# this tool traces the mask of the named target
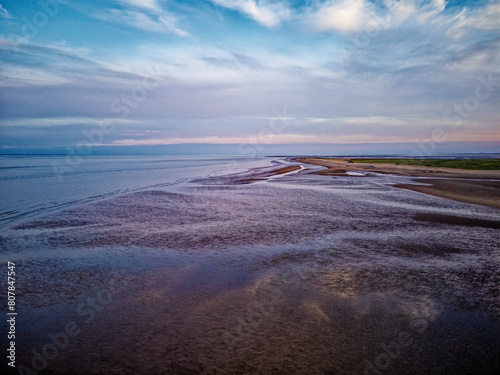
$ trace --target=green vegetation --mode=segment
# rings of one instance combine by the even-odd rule
[[[453,168],[469,170],[500,170],[500,159],[424,159],[350,159],[351,162],[358,163],[386,163],[400,165],[410,165],[430,167],[438,167]]]

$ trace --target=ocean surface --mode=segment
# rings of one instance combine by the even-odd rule
[[[128,192],[174,185],[188,179],[210,175],[227,174],[244,171],[254,167],[269,164],[273,161],[262,158],[228,157],[162,156],[88,156],[84,157],[56,156],[11,156],[1,155],[0,160],[0,227],[25,217],[45,213],[50,210],[94,201]]]
[[[372,174],[331,177],[312,174],[322,168],[303,164],[301,171],[271,176],[270,170],[299,163],[282,158],[127,156],[91,156],[71,161],[61,156],[1,156],[0,161],[0,256],[3,265],[2,288],[7,291],[7,261],[16,263],[16,373],[69,374],[500,374],[500,211],[491,208],[454,201],[396,188],[391,185],[412,181],[406,177]],[[2,352],[7,352],[7,325],[1,326]],[[8,301],[3,297],[1,310],[6,311]]]

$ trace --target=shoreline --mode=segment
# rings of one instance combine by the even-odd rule
[[[292,172],[301,170],[301,168],[300,166],[292,165],[294,166],[281,167],[283,168],[276,169],[271,171],[272,175],[277,175],[284,174]]]
[[[400,359],[392,357],[394,373],[425,373],[430,367],[444,373],[485,373],[496,364],[500,345],[500,304],[494,289],[500,259],[494,256],[500,224],[500,211],[393,189],[384,184],[411,183],[411,178],[379,175],[370,179],[329,178],[310,174],[325,168],[281,160],[273,162],[259,160],[243,172],[245,165],[225,168],[227,160],[208,168],[205,161],[192,162],[192,170],[177,161],[166,163],[165,170],[185,169],[185,173],[168,177],[189,182],[126,191],[87,203],[66,206],[57,211],[32,217],[2,233],[0,244],[4,259],[22,266],[23,337],[19,338],[15,360],[42,373],[88,375],[109,374],[120,370],[123,374],[148,375],[155,373],[188,374],[282,373],[291,375],[362,374],[389,356],[387,350],[417,354]],[[69,323],[81,332],[66,343],[68,348],[46,346],[60,343]],[[141,159],[120,174],[136,180],[134,171],[144,168]],[[101,179],[114,178],[122,162],[118,160]],[[262,181],[251,186],[237,186],[245,180],[258,176]],[[30,182],[36,184],[39,174],[35,160]],[[406,347],[393,348],[405,334]],[[235,173],[218,176],[219,169]],[[97,183],[89,177],[83,186]],[[88,172],[103,170],[99,164]],[[81,181],[68,179],[72,187]],[[190,178],[204,170],[203,177]],[[216,176],[206,175],[213,168]],[[119,180],[122,187],[129,181]]]
[[[416,178],[414,182],[430,184],[431,186],[408,184],[398,184],[392,186],[451,200],[481,205],[493,208],[500,209],[500,171],[467,170],[438,167],[427,167],[408,165],[398,165],[386,163],[354,163],[346,159],[293,158],[294,161],[321,166],[328,169],[314,173],[319,175],[330,176],[363,177],[361,176],[351,176],[346,172],[363,172],[395,175]],[[428,177],[427,179],[421,177]]]
[[[297,165],[282,167],[275,169],[269,171],[261,172],[257,168],[258,173],[254,176],[250,177],[245,177],[238,180],[238,184],[248,184],[260,181],[266,181],[268,178],[286,174],[288,173],[300,171],[302,168]]]

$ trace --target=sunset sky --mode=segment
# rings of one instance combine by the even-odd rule
[[[442,141],[500,141],[500,1],[386,0],[313,0],[303,1],[213,0],[209,1],[117,0],[87,1],[65,0],[0,0],[0,149],[9,150],[73,146],[89,140],[93,146],[156,145],[193,143],[238,144],[252,140],[259,143],[371,143],[418,142],[435,137]]]

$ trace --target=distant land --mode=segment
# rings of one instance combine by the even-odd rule
[[[446,168],[451,168],[469,170],[500,170],[500,159],[426,159],[393,159],[383,158],[381,159],[350,159],[351,162],[356,163],[388,163],[398,165],[411,165],[427,167]]]
[[[352,157],[361,156],[409,156],[427,158],[450,155],[481,154],[480,158],[487,157],[498,157],[500,153],[500,142],[444,142],[440,143],[420,142],[390,143],[361,143],[343,144],[321,143],[260,144],[249,142],[238,144],[186,143],[182,144],[137,146],[106,146],[92,145],[88,148],[82,148],[81,153],[77,145],[61,147],[0,147],[0,155],[26,154],[55,155],[166,155],[229,155],[252,156],[348,156]]]
[[[378,174],[388,174],[401,176],[414,177],[413,183],[398,183],[391,186],[463,202],[471,203],[500,209],[500,159],[400,159],[382,158],[378,159],[328,158],[298,158],[294,161],[323,166],[327,169],[314,173],[333,177],[347,176],[372,177]]]

